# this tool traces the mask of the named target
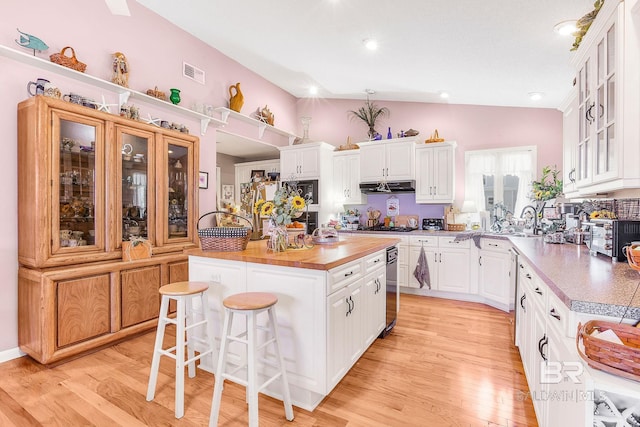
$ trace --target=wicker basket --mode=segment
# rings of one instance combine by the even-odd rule
[[[245,250],[251,237],[252,227],[214,227],[202,229],[199,228],[200,220],[209,215],[221,213],[221,214],[232,215],[244,220],[251,224],[249,220],[241,216],[227,212],[221,211],[212,211],[201,216],[198,221],[197,227],[201,245],[202,251],[241,251]]]
[[[166,101],[167,99],[165,92],[158,90],[158,89],[157,85],[154,89],[148,89],[146,92],[147,95]]]
[[[595,320],[591,320],[583,325],[579,323],[576,338],[576,344],[579,354],[591,367],[619,376],[640,382],[640,328],[624,324]],[[595,331],[603,332],[612,329],[625,345],[610,342],[590,335]],[[582,350],[580,344],[580,338],[584,345],[584,353]]]
[[[50,60],[55,63],[75,70],[83,73],[86,69],[87,65],[79,61],[76,57],[75,52],[73,48],[69,46],[63,48],[61,52],[50,55]],[[72,55],[71,57],[64,55],[67,49],[71,50]]]

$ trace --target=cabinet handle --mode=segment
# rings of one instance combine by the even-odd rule
[[[388,177],[389,176],[388,169],[387,167],[386,169],[386,176]]]
[[[544,345],[545,347],[548,343],[548,339],[545,333],[542,338],[539,340],[538,345],[539,352],[542,358],[546,363],[547,359],[547,358],[544,353]]]
[[[560,321],[561,320],[561,316],[558,314],[554,308],[553,307],[550,311],[550,315],[556,319]]]
[[[536,287],[534,291],[536,291],[534,292],[540,295],[543,295],[543,293],[540,289],[539,287]]]
[[[593,123],[595,119],[592,114],[592,110],[595,106],[595,102],[593,103],[592,103],[586,111],[585,113],[585,117],[589,124]]]
[[[524,306],[524,302],[526,299],[526,294],[523,294],[521,298],[520,299],[520,304],[523,310],[526,312],[526,307]]]
[[[442,263],[442,255],[440,252],[439,257],[439,262]]]
[[[488,246],[498,247],[500,245],[493,243],[488,243]]]
[[[482,258],[483,257],[479,256],[479,265],[482,266]]]
[[[352,298],[352,296],[350,296],[349,299],[351,302],[351,310],[352,312],[355,307],[355,303]]]
[[[576,170],[574,167],[569,174],[568,176],[569,180],[571,183],[575,183],[576,181],[575,177],[576,171]]]
[[[351,271],[349,272],[344,274],[344,277],[348,277],[354,274],[353,271]]]
[[[346,317],[348,317],[351,313],[353,308],[350,302],[351,295],[350,297],[345,298],[346,303],[348,307],[348,309],[346,313]]]
[[[372,262],[374,262],[374,264],[379,262],[382,260],[380,259],[376,259]]]

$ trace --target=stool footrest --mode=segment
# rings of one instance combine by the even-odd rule
[[[270,344],[274,343],[275,342],[275,338],[270,338],[270,339],[266,341],[260,345],[256,348],[257,351],[261,350]]]
[[[207,319],[200,321],[189,325],[185,327],[185,331],[189,331],[191,329],[195,327],[201,326],[207,324]]]

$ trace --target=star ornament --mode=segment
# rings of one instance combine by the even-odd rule
[[[116,106],[119,104],[110,104],[106,103],[104,95],[102,95],[102,103],[97,104],[97,107],[98,111],[107,112],[107,113],[111,113],[110,107],[112,106]]]
[[[148,118],[146,121],[146,123],[160,127],[160,123],[161,119],[159,118],[154,118],[149,114],[148,113]]]

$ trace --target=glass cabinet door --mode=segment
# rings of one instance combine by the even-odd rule
[[[103,130],[105,125],[101,121],[83,118],[57,111],[52,111],[53,128],[52,137],[52,202],[52,254],[61,254],[69,252],[104,250],[104,171]]]
[[[151,173],[153,162],[153,134],[143,131],[126,127],[116,126],[116,138],[120,161],[119,176],[121,184],[119,208],[121,208],[121,226],[119,230],[119,237],[122,242],[139,237],[153,241],[152,235],[154,212],[153,206],[149,202],[149,177],[153,175]]]
[[[599,42],[597,46],[597,79],[596,83],[598,107],[596,125],[596,134],[597,134],[594,165],[595,167],[594,180],[605,178],[616,169],[615,164],[616,149],[615,144],[615,121],[616,111],[615,107],[616,75],[615,40],[616,28],[615,23],[610,26],[605,35]]]
[[[190,208],[194,206],[195,196],[193,177],[194,166],[193,161],[193,149],[192,145],[181,143],[180,141],[167,138],[166,153],[166,173],[165,178],[167,183],[166,192],[166,206],[167,212],[165,237],[167,242],[182,241],[193,238],[192,233],[191,220],[195,214]]]

